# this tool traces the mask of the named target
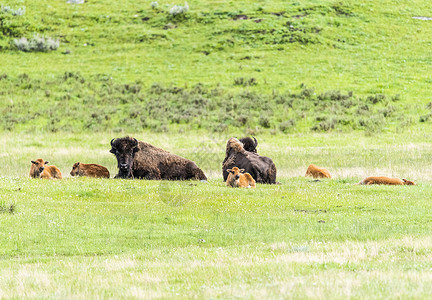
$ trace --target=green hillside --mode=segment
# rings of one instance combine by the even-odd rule
[[[179,126],[188,129],[226,130],[233,127],[274,132],[352,130],[378,131],[418,125],[430,121],[432,96],[429,87],[432,78],[429,69],[431,62],[430,48],[432,31],[431,21],[412,18],[428,15],[428,1],[286,1],[188,1],[188,12],[174,15],[170,12],[174,5],[185,6],[184,2],[88,0],[83,4],[70,4],[65,1],[2,1],[0,43],[2,66],[0,77],[0,108],[4,116],[0,129],[15,131],[86,131],[119,130],[136,131],[145,128],[158,131],[172,130]],[[36,36],[59,41],[59,49],[43,52],[18,50],[14,41],[25,37],[29,40]],[[13,13],[25,8],[23,15]]]

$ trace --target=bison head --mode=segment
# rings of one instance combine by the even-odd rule
[[[231,169],[227,169],[228,175],[229,173],[227,180],[227,184],[234,187],[238,186],[238,181],[240,177],[240,174],[244,172],[246,170],[242,169],[239,169],[238,167],[234,167]]]
[[[44,171],[45,167],[45,165],[49,163],[48,161],[44,161],[44,160],[40,158],[33,161],[32,159],[31,163],[32,163],[30,172],[30,176],[33,177],[40,177],[41,173]]]
[[[134,158],[136,153],[139,149],[138,145],[138,141],[134,138],[128,137],[123,137],[125,138],[113,139],[111,141],[111,148],[110,152],[116,156],[118,162],[118,166],[119,172],[116,178],[132,178],[133,174],[132,170]]]
[[[233,167],[235,168],[229,169],[226,171],[231,174],[232,174],[232,175],[237,181],[240,177],[240,174],[244,172],[246,170],[244,169],[240,169],[237,167]]]
[[[405,179],[401,179],[403,180],[403,184],[406,185],[415,185],[417,184],[412,181],[407,180]]]
[[[258,144],[258,143],[255,137],[253,137],[253,139],[249,137],[244,137],[246,138],[241,138],[239,141],[243,144],[243,148],[247,151],[256,153],[257,152],[256,148]]]
[[[70,173],[71,176],[77,176],[79,175],[80,167],[80,162],[78,162],[74,164]]]

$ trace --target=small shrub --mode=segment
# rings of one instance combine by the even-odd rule
[[[432,115],[430,112],[429,114],[428,114],[421,116],[420,117],[419,121],[423,123],[424,122],[425,122],[429,121]]]
[[[67,3],[72,4],[83,4],[84,2],[84,0],[68,0]]]
[[[349,98],[351,98],[353,94],[352,91],[348,92],[349,93],[345,95],[343,94],[338,90],[331,90],[324,93],[321,93],[317,98],[320,100],[324,100],[339,101],[346,100]]]
[[[246,79],[248,78],[239,77],[234,79],[234,85],[239,86],[254,86],[258,84],[256,79],[252,77],[253,78]]]
[[[290,119],[290,120],[285,121],[281,123],[280,123],[279,127],[280,131],[285,133],[289,131],[290,130],[295,127],[296,123],[294,119]]]
[[[386,98],[386,96],[381,94],[375,94],[377,95],[369,96],[367,97],[367,101],[372,103],[373,104],[378,104],[376,103],[383,102]]]
[[[397,94],[396,95],[392,97],[392,101],[395,102],[399,101],[400,100],[400,96],[401,95]]]
[[[25,14],[26,9],[25,7],[16,9],[13,9],[8,6],[3,6],[2,4],[0,11],[3,13],[10,14],[14,16],[21,16]]]
[[[237,124],[241,126],[247,125],[245,124],[247,123],[249,118],[248,117],[248,116],[243,115],[239,115],[236,119]]]
[[[390,105],[384,108],[379,110],[379,114],[380,113],[386,118],[391,116],[395,111],[396,110],[394,106]]]
[[[16,204],[12,202],[13,203],[7,203],[4,201],[0,201],[0,213],[6,213],[13,214],[16,210]]]
[[[13,41],[15,46],[19,51],[28,52],[47,52],[56,50],[59,46],[60,44],[59,40],[55,40],[49,37],[46,38],[38,35],[35,35],[34,37],[29,40],[27,38],[23,37],[19,39],[16,39]]]
[[[264,128],[270,128],[270,119],[266,116],[261,116],[259,120],[259,124]]]
[[[335,128],[335,126],[337,122],[335,119],[327,119],[322,121],[317,125],[313,126],[311,129],[314,131],[329,131]]]
[[[339,125],[340,124],[344,126],[350,126],[355,123],[354,122],[352,118],[352,117],[347,116],[345,117],[339,117],[337,121]]]
[[[150,2],[152,3],[150,4],[152,9],[157,9],[158,7],[158,2],[156,1],[152,1],[154,2]]]
[[[274,99],[275,99],[276,104],[285,104],[287,107],[292,108],[293,106],[293,100],[288,94],[284,94],[282,95],[276,95]]]
[[[366,115],[370,113],[370,110],[368,105],[366,104],[359,106],[357,109],[356,113],[359,115]]]
[[[302,90],[299,95],[299,98],[303,99],[308,98],[309,98],[313,95],[314,95],[315,92],[313,88],[307,88],[305,85],[304,87],[303,85]]]
[[[175,5],[169,10],[169,14],[174,17],[179,16],[177,15],[182,15],[186,14],[189,10],[189,6],[187,2],[186,1],[184,6],[176,5]]]
[[[376,133],[376,132],[380,132],[385,124],[385,120],[383,116],[379,115],[373,115],[371,116],[366,118],[362,118],[358,121],[360,126],[364,128],[367,134]]]

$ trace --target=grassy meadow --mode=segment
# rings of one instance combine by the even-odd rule
[[[224,139],[200,134],[181,135],[144,132],[134,136],[196,161],[202,166],[209,178],[208,183],[191,181],[179,182],[75,178],[68,174],[74,162],[98,162],[108,167],[113,177],[116,173],[116,159],[109,151],[109,140],[105,134],[40,134],[40,142],[33,142],[29,134],[6,134],[3,141],[0,213],[2,248],[0,252],[0,297],[59,298],[278,298],[283,295],[289,298],[353,298],[426,297],[432,292],[432,245],[430,216],[432,185],[431,171],[428,162],[431,146],[429,133],[391,134],[369,137],[361,133],[341,134],[321,133],[280,137],[270,135],[259,138],[259,153],[272,157],[277,165],[280,185],[260,185],[255,189],[242,190],[227,188],[221,178],[220,165],[224,155]],[[26,176],[35,153],[51,158],[51,162],[61,169],[65,179],[48,181],[30,179]],[[376,174],[410,178],[418,186],[362,186],[354,184],[365,176]],[[316,182],[303,176],[307,166],[311,162],[327,167],[333,175],[333,179]]]
[[[432,188],[432,97],[430,82],[432,21],[412,17],[431,17],[429,1],[345,1],[323,0],[289,1],[188,1],[189,11],[175,15],[170,12],[174,5],[185,6],[185,2],[88,0],[83,4],[70,4],[65,1],[4,0],[0,2],[0,251],[0,298],[193,298],[197,299],[348,298],[429,298],[432,293],[432,225],[430,216]],[[209,177],[209,182],[177,182],[76,178],[68,175],[75,161],[105,165],[114,178],[118,163],[109,151],[111,138],[129,135],[195,161]],[[272,158],[277,167],[279,185],[262,185],[246,190],[226,188],[220,171],[228,137],[254,135],[258,140],[258,153]],[[33,180],[28,177],[30,161],[40,157],[61,168],[64,180]],[[418,186],[360,186],[355,183],[373,174],[414,180]],[[303,176],[310,162],[329,169],[334,178],[317,182]],[[38,37],[40,43],[22,49],[16,41]],[[46,50],[41,38],[58,40],[59,48]]]

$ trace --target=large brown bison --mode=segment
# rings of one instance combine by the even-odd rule
[[[111,148],[110,152],[116,156],[118,163],[119,172],[114,178],[134,178],[156,180],[185,180],[190,179],[203,180],[207,180],[202,170],[192,161],[170,153],[145,142],[139,141],[131,137],[125,137],[111,140]]]
[[[275,165],[271,159],[267,157],[261,156],[256,153],[245,150],[243,144],[237,138],[230,138],[227,143],[226,150],[226,155],[222,165],[224,182],[228,177],[228,169],[232,169],[233,167],[237,167],[243,169],[253,177],[257,183],[276,184],[276,173],[277,173]]]
[[[33,161],[33,159],[31,162],[30,177],[34,178],[53,179],[62,179],[62,175],[59,169],[55,166],[54,165],[50,166],[46,166],[49,162],[40,158]]]
[[[84,176],[98,178],[110,178],[110,174],[108,169],[106,167],[96,164],[86,164],[78,162],[74,164],[70,173],[71,176]]]

